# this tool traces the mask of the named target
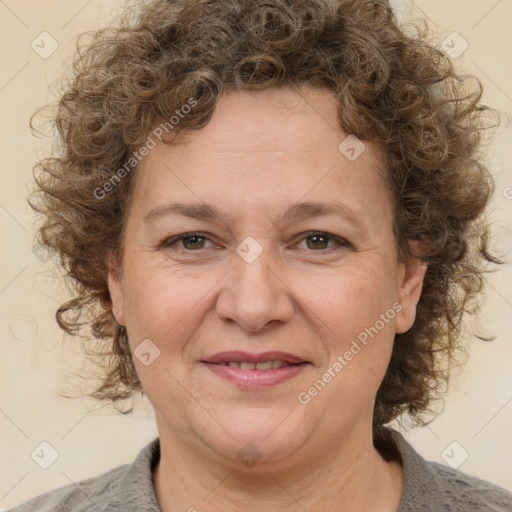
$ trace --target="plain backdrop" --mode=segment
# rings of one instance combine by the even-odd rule
[[[54,265],[33,243],[33,216],[25,201],[32,184],[32,166],[37,159],[51,152],[51,141],[34,137],[29,130],[29,118],[37,108],[57,97],[53,83],[69,63],[79,34],[105,25],[125,5],[123,1],[89,0],[1,0],[0,5],[0,116],[1,122],[0,151],[0,223],[2,235],[0,277],[1,322],[0,327],[0,511],[44,491],[99,474],[118,465],[131,462],[142,447],[157,436],[151,409],[143,400],[131,415],[122,416],[107,408],[99,408],[94,400],[62,398],[59,393],[73,391],[79,382],[69,375],[70,371],[84,371],[78,341],[64,338],[54,319],[55,310],[66,294]],[[512,490],[512,342],[512,267],[507,265],[489,277],[481,312],[478,319],[481,334],[498,336],[494,342],[486,343],[467,336],[470,360],[452,382],[442,414],[427,427],[406,432],[406,436],[423,456],[488,480]],[[490,219],[494,226],[494,246],[510,257],[512,246],[512,129],[505,123],[512,110],[512,30],[512,0],[402,0],[394,4],[401,20],[412,16],[427,18],[438,45],[465,51],[454,59],[457,67],[480,78],[484,86],[484,102],[501,111],[504,123],[486,149],[486,161],[496,181],[496,191],[490,210]],[[54,455],[54,461],[46,470],[36,461],[41,450]]]

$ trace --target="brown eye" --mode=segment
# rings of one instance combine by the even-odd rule
[[[185,237],[181,239],[182,240],[184,248],[193,250],[196,249],[202,249],[204,244],[205,238],[203,237],[198,236],[194,235],[194,236]]]
[[[306,240],[307,249],[309,249],[317,252],[322,251],[328,250],[333,248],[333,246],[329,247],[329,242],[334,243],[334,247],[349,247],[350,245],[347,241],[343,239],[327,233],[321,232],[312,232],[310,233],[306,233],[307,236],[303,237],[301,241]]]
[[[204,243],[209,240],[209,239],[201,233],[187,233],[167,239],[161,245],[162,248],[169,248],[175,246],[180,242],[182,242],[182,247],[178,246],[178,249],[193,252],[198,250],[205,249]]]
[[[307,241],[308,239],[311,243],[308,244],[308,248],[317,249],[326,249],[328,244],[330,240],[327,236],[321,235],[313,235],[306,238]]]

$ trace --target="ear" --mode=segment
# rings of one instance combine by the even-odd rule
[[[112,312],[119,325],[126,325],[124,314],[124,295],[122,281],[122,274],[118,256],[111,251],[109,251],[107,258],[108,280],[108,285],[112,306]]]
[[[402,306],[401,311],[396,315],[395,330],[397,334],[405,333],[413,326],[416,316],[416,306],[419,301],[428,264],[418,259],[414,259],[410,264],[400,263],[398,290],[399,301]],[[419,253],[423,247],[419,242],[413,241],[412,245],[416,246]]]

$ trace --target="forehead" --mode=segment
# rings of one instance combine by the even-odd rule
[[[144,159],[137,170],[137,184],[135,192],[138,203],[144,203],[145,211],[178,198],[218,205],[227,209],[231,207],[257,210],[267,206],[277,210],[282,203],[296,203],[301,201],[326,202],[341,201],[357,210],[382,215],[381,209],[389,202],[381,156],[372,144],[359,142],[358,151],[364,148],[355,160],[350,160],[338,147],[349,136],[340,129],[337,117],[337,102],[330,92],[321,90],[305,91],[302,96],[290,89],[264,91],[243,91],[231,92],[221,97],[211,120],[204,128],[179,135],[176,145],[157,144]]]

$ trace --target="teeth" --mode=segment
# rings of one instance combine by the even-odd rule
[[[226,365],[235,368],[247,371],[262,370],[267,370],[276,369],[290,365],[290,363],[282,361],[276,360],[268,361],[256,363],[244,362],[233,361],[220,363],[219,364],[226,366]]]
[[[276,360],[277,361],[272,361],[272,369],[275,369],[280,368],[285,366],[289,366],[290,363],[285,362]]]
[[[260,362],[255,365],[255,369],[258,370],[268,370],[272,369],[272,366],[273,362],[271,361],[268,361],[264,362]]]

